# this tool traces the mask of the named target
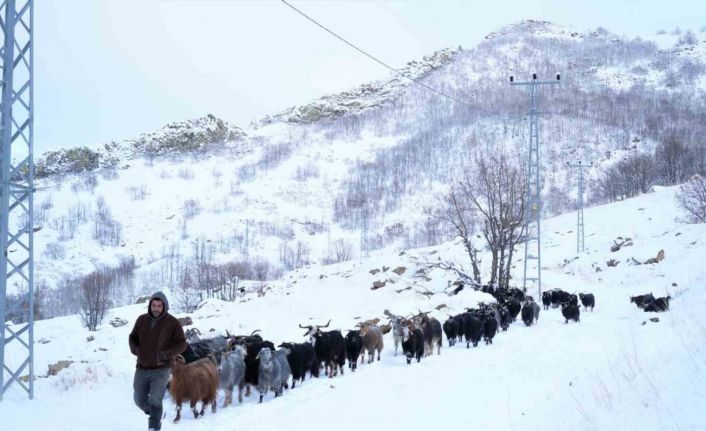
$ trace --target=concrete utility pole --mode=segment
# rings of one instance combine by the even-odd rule
[[[539,146],[539,127],[536,94],[539,85],[555,85],[560,83],[560,74],[556,75],[556,81],[538,81],[536,72],[531,81],[515,82],[514,77],[510,76],[511,85],[529,86],[531,99],[530,120],[530,135],[528,156],[526,198],[525,229],[526,239],[525,243],[523,289],[527,289],[527,282],[532,281],[536,282],[539,297],[541,298],[541,232],[540,227],[542,202],[541,197]],[[528,260],[536,260],[536,274],[528,276]]]
[[[566,165],[572,168],[576,168],[578,171],[578,185],[577,208],[577,254],[585,250],[584,223],[584,216],[583,211],[584,205],[584,201],[583,197],[584,193],[584,169],[591,167],[594,163],[583,164],[581,160],[576,163],[572,164],[567,161]]]
[[[0,29],[3,39],[0,57],[2,76],[0,83],[0,131],[2,150],[0,162],[1,181],[0,186],[0,291],[0,323],[3,328],[0,338],[0,400],[13,383],[22,387],[32,400],[34,393],[34,324],[33,197],[34,193],[33,128],[33,0],[5,0],[0,6]],[[16,299],[13,304],[7,302],[8,286],[13,286]],[[21,323],[14,325],[7,319],[12,319]],[[21,379],[26,372],[28,380]]]

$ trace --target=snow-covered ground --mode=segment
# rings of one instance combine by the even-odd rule
[[[542,310],[538,325],[529,328],[517,321],[491,345],[468,349],[461,344],[449,349],[445,340],[441,355],[422,359],[420,364],[407,365],[401,356],[395,357],[388,333],[381,361],[336,378],[310,380],[276,400],[269,394],[261,406],[253,396],[240,405],[221,409],[223,394],[219,393],[219,411],[194,421],[188,410],[180,425],[170,423],[175,411],[170,399],[165,399],[167,415],[163,430],[264,430],[282,427],[294,431],[373,429],[428,430],[431,426],[447,429],[538,430],[552,429],[591,430],[704,430],[702,415],[706,402],[706,326],[701,313],[706,301],[706,266],[706,225],[681,225],[673,196],[677,188],[666,188],[634,199],[585,210],[587,252],[575,254],[575,212],[543,222],[543,287],[596,294],[596,311],[582,313],[580,323],[565,324],[559,309]],[[400,314],[430,310],[439,320],[490,297],[482,293],[465,290],[452,298],[443,293],[453,276],[437,269],[415,278],[417,270],[439,260],[465,263],[463,249],[451,241],[435,247],[390,254],[375,254],[365,259],[329,266],[311,266],[289,273],[261,296],[246,296],[233,303],[208,301],[190,316],[202,333],[249,333],[257,328],[272,342],[303,340],[298,324],[324,323],[332,318],[332,328],[351,329],[357,320],[383,316],[384,309]],[[133,360],[126,341],[135,318],[145,311],[145,304],[114,308],[95,334],[81,327],[77,315],[36,322],[36,375],[45,376],[48,365],[66,359],[74,362],[55,376],[36,379],[34,401],[14,387],[0,403],[3,430],[21,430],[121,431],[146,429],[146,418],[132,403]],[[643,312],[629,302],[629,296],[649,292],[657,296],[672,295],[671,311],[657,315]],[[617,237],[631,237],[633,244],[613,253],[609,248]],[[642,262],[657,255],[663,249],[666,259],[659,264],[631,265],[632,258]],[[116,316],[128,320],[130,324],[115,329],[107,323]],[[389,280],[384,288],[371,290],[373,281]],[[515,278],[521,277],[522,262],[516,262]],[[610,258],[620,261],[614,268],[605,264]],[[401,265],[406,269],[400,276],[392,272]],[[10,350],[7,358],[16,358],[18,352]],[[422,288],[435,293],[423,296]],[[385,270],[371,275],[373,269]]]

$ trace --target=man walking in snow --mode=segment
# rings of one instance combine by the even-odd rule
[[[149,300],[147,313],[139,316],[129,337],[130,351],[137,356],[137,361],[133,384],[135,404],[149,416],[148,425],[150,431],[157,431],[161,429],[161,420],[163,416],[162,402],[167,386],[170,375],[171,359],[184,351],[186,347],[185,336],[181,325],[176,318],[168,313],[169,304],[165,295],[161,291],[153,294]]]

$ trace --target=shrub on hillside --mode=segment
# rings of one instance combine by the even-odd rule
[[[706,223],[706,178],[696,174],[691,180],[681,186],[679,191],[676,196],[677,201],[679,205],[687,214],[687,221],[693,223]]]

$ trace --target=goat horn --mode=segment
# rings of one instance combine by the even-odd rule
[[[323,328],[328,327],[331,321],[331,320],[330,318],[326,325],[318,326],[321,328]]]
[[[311,326],[303,326],[300,324],[299,323],[299,327],[303,329],[310,329],[313,327]]]
[[[253,331],[252,332],[250,336],[254,336],[256,333],[261,331],[262,330],[258,329]]]

